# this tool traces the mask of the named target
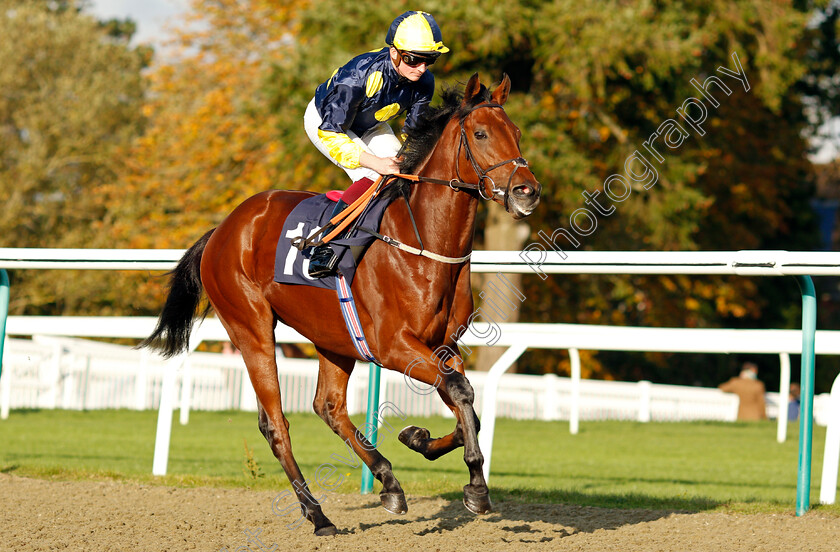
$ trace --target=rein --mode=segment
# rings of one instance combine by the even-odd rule
[[[471,257],[471,253],[461,257],[449,257],[434,253],[424,249],[417,225],[406,192],[401,195],[405,201],[416,239],[420,247],[416,248],[402,243],[395,239],[369,228],[359,226],[358,229],[367,233],[389,245],[393,246],[402,251],[419,256],[423,256],[442,263],[451,264],[459,264],[467,260]],[[393,178],[399,177],[402,175],[388,175]]]

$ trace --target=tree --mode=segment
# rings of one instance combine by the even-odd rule
[[[812,16],[807,26],[803,43],[803,61],[806,65],[807,72],[797,84],[797,89],[803,96],[804,102],[808,109],[809,125],[807,129],[809,137],[822,138],[834,138],[829,136],[821,136],[825,123],[840,115],[840,79],[838,75],[840,71],[840,32],[840,3],[836,0],[800,0],[795,3],[800,10],[810,12]]]
[[[522,149],[544,186],[543,204],[529,220],[529,242],[544,243],[538,233],[570,228],[569,216],[587,206],[583,193],[604,195],[604,183],[612,174],[624,174],[626,161],[669,119],[681,119],[676,112],[688,98],[700,95],[690,79],[703,83],[721,67],[734,71],[738,62],[748,78],[749,89],[729,77],[730,92],[708,116],[704,135],[694,129],[676,150],[656,162],[657,183],[649,189],[635,182],[631,199],[614,206],[612,214],[598,216],[592,234],[561,247],[606,250],[742,249],[775,247],[806,248],[814,244],[813,221],[806,201],[812,193],[811,168],[804,156],[808,147],[801,135],[807,124],[796,85],[808,69],[803,59],[809,7],[769,1],[658,2],[646,0],[581,2],[571,0],[502,2],[493,0],[480,3],[430,3],[425,8],[436,16],[451,51],[433,69],[439,81],[463,81],[476,70],[493,79],[508,71],[513,76],[514,92],[505,108],[523,130]],[[724,324],[754,324],[759,318],[790,323],[781,309],[759,292],[757,282],[745,279],[623,276],[552,278],[545,282],[533,276],[524,279],[527,298],[521,313],[528,321],[660,325],[714,326]],[[301,13],[300,44],[305,44],[307,63],[333,68],[355,53],[382,44],[381,37],[391,18],[403,9],[402,3],[350,4],[327,0]],[[554,354],[531,354],[523,363],[530,371],[554,371],[558,365]],[[486,248],[496,248],[488,236],[513,233],[498,224],[510,222],[494,214],[486,219],[495,225],[478,234]],[[636,377],[629,365],[605,367],[600,373]],[[662,357],[643,365],[643,370],[662,372]],[[296,94],[285,88],[284,98]]]
[[[635,187],[629,200],[614,204],[615,213],[597,218],[597,232],[580,240],[580,248],[630,250],[806,248],[814,244],[808,199],[812,187],[810,166],[805,158],[807,146],[801,135],[805,121],[795,85],[805,72],[800,51],[807,17],[790,6],[773,2],[593,3],[581,7],[570,2],[553,2],[536,24],[535,73],[529,117],[542,154],[539,163],[558,185],[547,199],[564,205],[563,220],[555,209],[541,211],[536,221],[549,235],[554,228],[570,228],[569,214],[586,205],[582,193],[600,191],[611,174],[626,174],[625,162],[638,150],[650,159],[652,155],[643,146],[667,119],[682,121],[676,111],[688,98],[700,97],[709,111],[703,135],[695,128],[680,146],[650,164],[659,172],[652,188]],[[757,291],[757,283],[749,279],[615,276],[570,278],[545,284],[532,279],[528,297],[558,297],[565,308],[560,312],[548,301],[529,302],[526,315],[545,320],[641,325],[684,326],[752,325],[781,320],[782,310]],[[612,377],[712,383],[720,376],[705,367],[708,359],[696,359],[696,367],[660,354],[620,361],[615,355],[599,355]],[[750,89],[724,77],[731,95],[716,89],[717,108],[690,83],[721,74],[717,67],[735,70],[734,52],[750,82]],[[542,370],[551,370],[552,358],[542,355]],[[559,124],[554,138],[549,139],[549,121]]]
[[[150,95],[142,110],[148,119],[147,131],[125,150],[120,181],[103,190],[103,201],[109,208],[103,227],[110,239],[131,247],[186,247],[226,216],[240,202],[257,192],[275,187],[292,188],[309,186],[306,156],[298,162],[290,162],[288,139],[278,130],[292,111],[290,106],[276,112],[269,106],[272,99],[266,92],[273,62],[289,54],[291,37],[295,27],[293,3],[269,1],[201,0],[193,2],[193,17],[175,39],[183,54],[156,66],[149,76]]]
[[[114,151],[140,131],[143,122],[138,109],[144,88],[140,72],[149,55],[145,50],[142,55],[128,47],[128,36],[108,33],[99,22],[80,12],[75,2],[27,2],[20,0],[0,0],[0,129],[0,230],[6,247],[86,247],[97,239],[97,223],[103,214],[91,194],[97,185],[115,178]],[[84,281],[42,273],[13,273],[12,313],[58,313],[87,301]]]

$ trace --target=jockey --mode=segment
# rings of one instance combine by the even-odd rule
[[[440,55],[449,51],[442,41],[441,32],[433,16],[421,11],[407,11],[393,21],[386,35],[387,47],[359,55],[335,71],[329,79],[318,87],[304,114],[304,126],[308,136],[318,150],[346,172],[353,182],[335,206],[333,217],[362,195],[380,175],[399,173],[399,161],[396,156],[402,144],[387,122],[407,110],[403,133],[415,125],[419,115],[431,101],[434,91],[434,77],[428,69]],[[335,273],[338,258],[330,247],[325,244],[316,248],[310,256],[309,276],[318,278]],[[324,236],[333,229],[328,225],[320,235]]]

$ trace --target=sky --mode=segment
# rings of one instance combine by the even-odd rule
[[[134,38],[134,43],[151,43],[158,44],[167,37],[165,27],[188,9],[190,0],[90,0],[91,6],[89,12],[99,19],[117,18],[121,19],[130,18],[137,23],[137,33]]]

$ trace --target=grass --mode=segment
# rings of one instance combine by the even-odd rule
[[[497,420],[490,486],[495,500],[578,504],[614,508],[676,509],[690,511],[793,512],[796,492],[798,445],[798,424],[790,424],[787,443],[775,443],[775,423],[666,423],[598,422],[582,423],[580,435],[570,436],[567,423],[501,420]],[[192,411],[187,427],[174,422],[167,477],[151,476],[157,411],[80,411],[20,410],[0,423],[0,468],[2,472],[31,477],[62,479],[111,479],[180,486],[212,486],[278,490],[291,488],[257,428],[255,413]],[[407,422],[427,427],[438,437],[453,430],[454,420],[439,418],[394,420],[380,430],[380,449],[390,461],[406,492],[459,499],[468,477],[460,450],[431,463],[403,446],[395,436]],[[311,481],[321,465],[338,467],[329,482],[345,478],[337,492],[358,492],[362,469],[349,467],[339,460],[347,455],[344,445],[316,415],[289,414],[291,436],[298,464]],[[811,502],[818,502],[825,428],[815,426]],[[823,512],[840,515],[840,506],[811,506]]]

